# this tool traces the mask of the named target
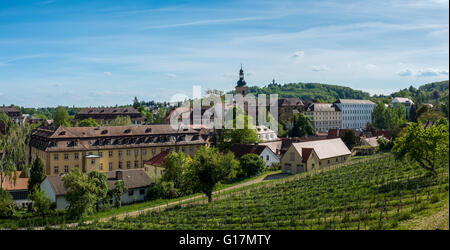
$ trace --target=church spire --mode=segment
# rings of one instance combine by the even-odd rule
[[[239,81],[237,82],[237,86],[245,86],[246,84],[245,80],[244,79],[244,72],[242,67],[242,63],[241,66],[241,68],[239,74]]]

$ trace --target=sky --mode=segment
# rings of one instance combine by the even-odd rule
[[[330,0],[278,1],[257,0],[197,1],[128,1],[48,0],[32,1],[0,0],[0,104],[30,107],[64,106],[108,106],[130,104],[135,96],[140,100],[169,101],[174,94],[181,94],[192,98],[194,85],[201,86],[202,90],[213,89],[229,91],[235,88],[241,63],[245,72],[245,78],[249,86],[265,86],[273,80],[281,84],[293,82],[316,82],[346,86],[376,94],[389,94],[412,85],[416,87],[426,83],[449,79],[449,0],[364,1]]]

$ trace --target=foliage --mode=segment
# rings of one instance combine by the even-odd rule
[[[333,102],[337,99],[341,98],[346,99],[367,99],[371,96],[369,93],[357,90],[350,89],[352,88],[335,85],[324,84],[316,83],[303,83],[290,83],[282,85],[280,84],[270,84],[264,87],[260,87],[254,86],[249,87],[249,93],[256,95],[257,94],[278,94],[279,97],[285,97],[287,98],[292,97],[299,98],[303,100],[313,100],[319,102]]]
[[[0,217],[7,218],[13,216],[16,208],[14,203],[13,202],[11,194],[7,191],[2,189],[0,189]]]
[[[78,126],[83,127],[96,127],[100,126],[94,119],[90,117],[90,118],[85,119],[79,122],[78,125]]]
[[[21,128],[20,126],[11,120],[9,118],[4,112],[0,112],[0,123],[3,123],[6,133],[4,134],[0,133],[0,150],[3,154],[0,154],[0,190],[4,189],[3,188],[3,183],[7,177],[15,183],[17,176],[17,170],[26,170],[27,166],[25,163],[25,153],[30,131],[28,127]]]
[[[179,193],[179,191],[175,186],[174,182],[172,181],[165,181],[160,178],[155,181],[155,185],[149,189],[147,193],[147,197],[146,198],[150,200],[164,198],[169,198],[169,199],[178,197]]]
[[[121,206],[121,197],[123,193],[127,191],[127,189],[124,181],[122,180],[118,180],[114,185],[114,189],[110,191],[110,195],[114,198],[116,206],[116,207],[120,208]]]
[[[62,106],[58,106],[54,111],[52,115],[53,117],[53,125],[56,127],[62,126],[65,127],[71,127],[69,114],[66,108]]]
[[[65,187],[67,191],[66,196],[66,200],[70,203],[68,211],[70,215],[76,217],[81,216],[92,213],[98,208],[100,203],[104,201],[108,188],[106,181],[106,175],[103,179],[104,174],[92,172],[88,175],[83,175],[78,168],[72,168],[68,175],[63,176],[64,187]]]
[[[40,191],[38,187],[36,186],[35,186],[29,196],[29,197],[33,202],[32,204],[33,210],[36,214],[43,217],[50,213],[51,200],[46,193],[45,190]]]
[[[194,175],[198,178],[195,179],[197,180],[196,187],[208,197],[208,201],[211,202],[212,198],[212,191],[217,183],[224,180],[228,178],[234,178],[236,174],[239,167],[239,162],[234,159],[233,153],[229,152],[225,154],[220,153],[217,148],[209,148],[202,145],[197,151],[193,159],[192,166]]]
[[[131,118],[128,116],[119,116],[112,120],[109,125],[112,126],[124,126],[131,125],[132,123]]]
[[[252,144],[260,141],[259,137],[254,126],[253,118],[245,113],[243,109],[236,107],[227,112],[230,112],[226,114],[225,113],[225,117],[233,117],[233,119],[228,120],[220,135],[218,145],[221,151],[225,151],[230,149],[233,144]]]
[[[31,194],[35,187],[39,187],[42,182],[45,178],[46,176],[44,164],[40,157],[38,155],[33,162],[30,171],[30,176],[28,182],[28,192]]]
[[[379,149],[382,151],[387,151],[392,149],[393,145],[394,145],[392,141],[389,140],[382,136],[381,136],[377,138],[377,141],[379,145]]]
[[[169,181],[173,182],[173,183],[176,188],[180,188],[182,186],[183,178],[183,173],[185,172],[186,164],[189,164],[188,163],[184,154],[185,153],[179,152],[170,152],[166,157],[163,163],[164,169],[162,180],[165,181],[169,182]]]
[[[396,128],[405,121],[406,117],[406,110],[404,105],[397,105],[394,107],[390,107],[392,106],[387,107],[382,103],[377,103],[372,114],[373,125],[379,129],[386,129],[391,130]]]
[[[247,177],[251,177],[252,176],[257,175],[263,172],[265,168],[265,164],[264,160],[259,157],[258,155],[254,154],[246,154],[240,158],[240,166],[243,172],[243,175]]]
[[[352,150],[355,146],[360,144],[360,138],[356,135],[355,131],[351,130],[348,130],[343,134],[341,138],[342,140],[349,149]]]
[[[443,118],[436,124],[428,128],[424,128],[420,120],[416,123],[411,124],[406,130],[402,136],[395,139],[393,150],[397,159],[407,159],[419,163],[421,167],[432,172],[435,172],[436,164],[440,161],[448,161],[449,145],[449,125],[447,120]]]
[[[289,132],[289,136],[294,137],[301,137],[305,135],[314,135],[314,128],[311,124],[311,122],[310,118],[306,116],[302,113],[297,113],[299,114],[294,114],[294,122],[293,127]]]

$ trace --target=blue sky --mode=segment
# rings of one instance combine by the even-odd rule
[[[239,66],[243,63],[248,85],[264,86],[274,78],[278,83],[301,82],[317,82],[341,85],[376,93],[387,94],[411,85],[415,86],[434,81],[447,80],[449,72],[449,0],[363,1],[245,1],[86,1],[52,0],[30,1],[1,0],[0,5],[0,104],[36,107],[63,105],[88,106],[127,104],[136,96],[141,100],[165,101],[178,92],[192,97],[192,85],[199,85],[206,89],[232,90],[237,82]]]

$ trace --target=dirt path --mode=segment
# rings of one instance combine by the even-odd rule
[[[425,217],[421,218],[415,222],[416,225],[411,229],[416,230],[434,230],[438,229],[443,230],[449,230],[449,203],[446,203],[445,207],[444,207],[438,212],[432,215]]]

